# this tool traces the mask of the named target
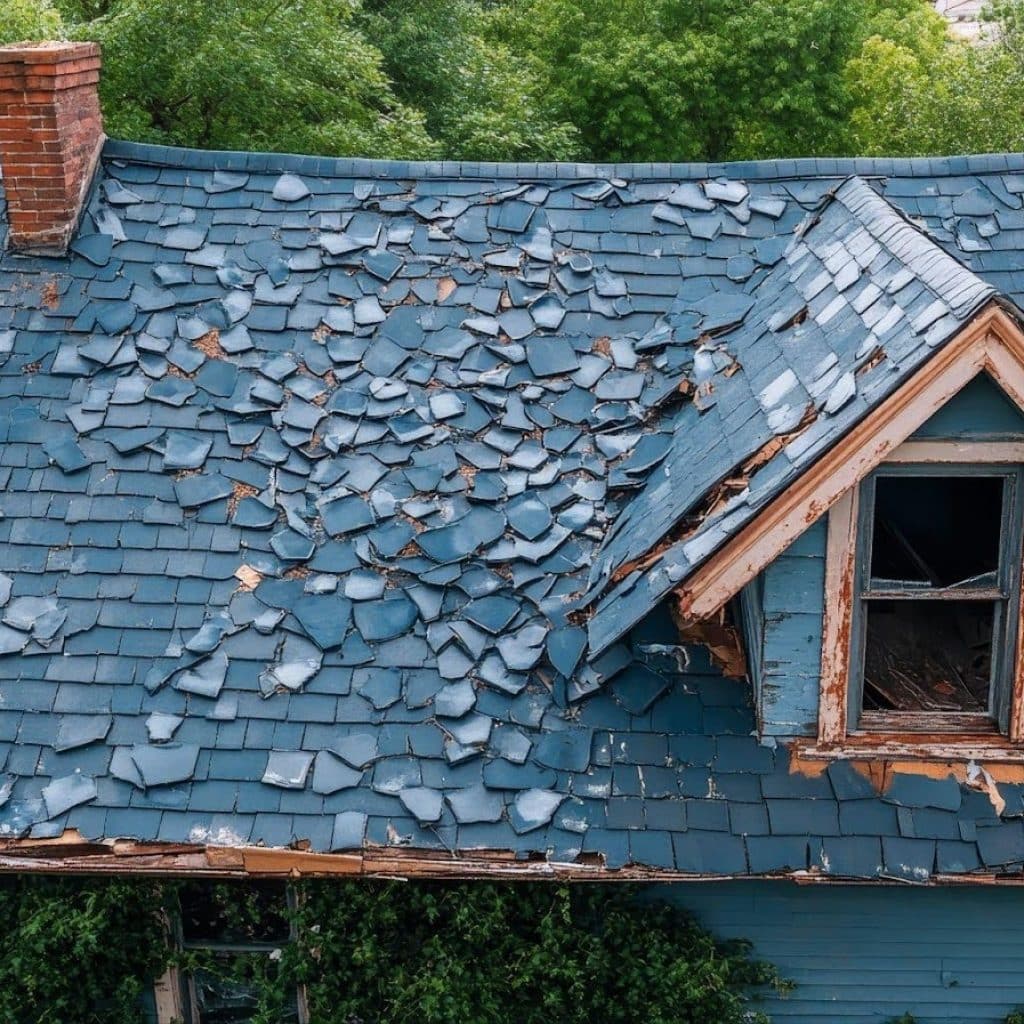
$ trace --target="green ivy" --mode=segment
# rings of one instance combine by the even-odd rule
[[[139,1020],[138,999],[167,959],[167,945],[160,910],[168,896],[168,886],[149,880],[72,879],[18,876],[0,879],[0,1020],[29,1024],[134,1024]]]
[[[638,890],[615,885],[497,884],[308,881],[300,884],[291,917],[298,938],[275,955],[247,953],[228,958],[203,950],[173,951],[167,943],[164,908],[175,913],[181,882],[25,878],[0,882],[0,912],[5,923],[0,943],[0,1020],[34,1024],[139,1024],[141,992],[172,962],[187,971],[206,971],[247,984],[257,996],[251,1024],[279,1024],[294,1001],[295,985],[305,983],[311,1018],[317,1024],[447,1024],[458,1019],[483,1024],[634,1024],[747,1024],[768,1019],[752,1010],[751,1001],[763,986],[785,987],[772,967],[750,959],[744,943],[719,944],[686,913],[665,903],[638,900]],[[243,941],[256,936],[266,905],[245,886],[219,883],[208,891],[226,931]]]
[[[717,944],[688,914],[664,903],[638,902],[636,890],[602,885],[390,883],[343,885],[321,880],[303,887],[297,913],[300,942],[285,954],[282,971],[306,983],[311,1015],[319,1024],[393,1024],[414,1020],[422,1024],[469,1020],[482,1024],[590,1024],[597,1019],[606,1024],[735,1024],[767,1019],[750,1011],[751,988],[780,981],[772,967],[749,960],[744,944]]]

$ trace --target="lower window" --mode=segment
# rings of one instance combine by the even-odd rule
[[[302,1024],[306,1020],[301,993],[293,987],[285,991],[274,981],[281,952],[294,937],[288,911],[294,894],[281,883],[218,884],[188,883],[180,890],[178,936],[186,967],[181,977],[187,1024],[244,1024],[265,1019],[270,1011],[276,1024]]]

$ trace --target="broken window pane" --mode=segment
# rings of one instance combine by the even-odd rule
[[[180,888],[181,944],[197,953],[199,965],[188,978],[191,1005],[190,1024],[250,1024],[254,1020],[266,1021],[270,1012],[276,1024],[296,1024],[300,1019],[298,991],[293,988],[282,993],[276,979],[284,945],[292,939],[288,913],[288,892],[284,884],[273,882],[252,882],[247,884],[190,882]],[[266,1004],[269,992],[275,1004],[271,1011]]]
[[[871,551],[871,588],[890,589],[886,583],[923,588],[945,588],[968,584],[973,587],[996,587],[999,562],[1004,479],[999,476],[962,475],[944,476],[895,475],[878,477],[875,482],[875,512]]]
[[[866,617],[863,699],[863,710],[922,711],[962,711],[986,713],[989,709],[995,602],[956,600],[871,600],[863,603]]]
[[[266,958],[255,954],[241,955],[219,954],[215,965],[210,969],[196,970],[193,975],[197,1024],[251,1024],[260,1009],[259,979],[264,972]],[[297,998],[289,998],[288,1004],[282,1007],[275,1019],[280,1024],[296,1024],[299,1019]]]

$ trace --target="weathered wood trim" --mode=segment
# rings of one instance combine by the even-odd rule
[[[1012,398],[1024,409],[1024,339],[1018,326],[993,302],[982,309],[973,320],[899,389],[846,434],[784,492],[695,572],[677,591],[679,608],[691,619],[706,618],[717,611],[847,491],[867,475],[982,370],[988,370]]]
[[[156,1024],[181,1024],[185,1019],[181,973],[176,963],[169,963],[162,974],[154,980],[153,987],[155,1006]],[[178,947],[177,924],[171,920],[166,908],[160,913],[165,935],[165,940],[170,946]]]
[[[1010,326],[1006,327],[1001,323],[986,336],[985,342],[986,352],[984,368],[1003,390],[1020,408],[1024,408],[1024,336],[1019,328],[1004,316],[1004,320]]]
[[[919,711],[915,712],[870,710],[862,712],[860,728],[856,731],[875,735],[879,734],[928,733],[944,734],[951,733],[973,735],[991,734],[1000,737],[996,722],[990,715],[982,712],[942,711]]]
[[[952,341],[833,447],[677,590],[675,606],[681,618],[698,620],[712,614],[776,558],[823,512],[830,512],[826,557],[826,594],[817,741],[798,741],[800,754],[809,758],[857,757],[926,759],[975,756],[990,761],[1024,762],[1024,749],[1011,745],[1024,741],[1024,602],[1019,613],[1008,737],[964,723],[964,728],[929,729],[926,720],[908,722],[907,729],[883,729],[847,737],[859,483],[882,462],[1024,464],[1024,442],[908,441],[913,433],[981,371],[989,373],[1011,400],[1024,410],[1024,332],[996,303],[989,303]]]
[[[845,736],[847,725],[847,683],[851,650],[852,608],[855,566],[858,490],[855,486],[841,496],[829,512],[828,532],[826,550],[825,596],[823,623],[823,640],[818,720],[818,741],[823,744],[840,742]]]
[[[420,879],[463,881],[475,880],[593,882],[680,882],[788,881],[800,884],[889,884],[889,880],[852,878],[824,874],[815,868],[739,875],[692,873],[630,865],[614,869],[607,868],[599,858],[575,864],[552,863],[541,859],[521,860],[511,851],[484,850],[456,855],[436,851],[370,847],[358,853],[314,854],[299,850],[246,847],[184,847],[174,844],[118,842],[118,852],[114,852],[112,843],[94,844],[82,841],[72,832],[74,843],[55,841],[11,840],[0,843],[0,874],[32,872],[42,874],[112,875],[141,874],[168,877],[204,877],[214,879],[292,879],[343,876],[402,881]],[[928,884],[1024,884],[1024,872],[1016,874],[932,875]],[[180,1005],[180,989],[172,989],[175,979],[165,974],[157,983],[165,992],[159,1013],[174,1013]],[[158,1024],[181,1021],[179,1017],[158,1016]],[[74,846],[80,852],[69,856],[61,852]],[[857,759],[866,760],[865,751],[857,751]],[[1017,761],[1024,761],[1023,752],[1015,751]]]
[[[575,863],[548,862],[542,858],[521,859],[511,850],[479,850],[455,853],[405,848],[371,847],[352,853],[318,853],[286,848],[189,846],[125,841],[89,843],[70,830],[65,840],[10,840],[0,843],[0,873],[20,873],[112,875],[141,874],[170,877],[290,879],[336,877],[379,879],[508,880],[617,881],[726,880],[742,876],[688,873],[631,865],[613,869],[606,867],[601,857],[592,854]]]
[[[907,732],[890,734],[889,733],[857,733],[843,738],[840,742],[824,744],[811,739],[795,739],[790,748],[799,759],[816,760],[897,761],[920,761],[950,763],[982,762],[986,764],[1024,764],[1024,748],[1010,745],[1007,738],[997,733],[966,734],[945,732],[928,734]]]
[[[154,981],[153,986],[155,1002],[156,1024],[180,1024],[185,1018],[184,1007],[181,996],[181,984],[180,973],[176,965],[169,965],[161,976]]]
[[[1013,661],[1013,684],[1011,689],[1008,722],[1008,737],[1012,743],[1024,743],[1024,558],[1019,553],[1020,563],[1020,575],[1018,583],[1018,594],[1023,596],[1018,598],[1015,646]]]
[[[907,440],[886,458],[886,463],[934,463],[1017,464],[1024,464],[1024,442],[928,440],[921,441]]]

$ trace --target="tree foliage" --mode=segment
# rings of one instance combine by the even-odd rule
[[[581,131],[584,152],[606,159],[629,160],[723,159],[786,152],[820,152],[830,149],[842,108],[842,69],[855,24],[855,6],[823,0],[706,0],[698,4],[674,0],[593,0],[585,5],[572,0],[515,0],[499,9],[496,22],[500,38],[542,77],[555,108]]]
[[[380,49],[397,95],[405,104],[424,110],[429,133],[439,142],[442,153],[450,159],[483,160],[556,160],[573,158],[579,149],[577,128],[570,122],[559,118],[544,91],[542,77],[491,32],[492,13],[475,0],[363,0],[359,22],[368,38]]]
[[[881,13],[875,28],[846,68],[851,101],[845,150],[866,155],[908,155],[1020,150],[1024,145],[1024,50],[1013,19],[1020,18],[1021,4],[1015,2],[1001,4],[994,12],[1002,27],[992,45],[972,46],[950,39],[940,18],[921,4],[917,10],[906,11],[898,23]]]
[[[422,115],[396,100],[382,66],[381,56],[353,25],[354,4],[345,0],[154,0],[118,0],[97,18],[75,25],[75,36],[97,39],[103,46],[105,65],[101,91],[108,134],[175,145],[342,154],[370,153],[384,157],[419,157],[433,154],[435,147],[424,129]]]
[[[0,45],[27,40],[60,38],[63,33],[63,25],[60,13],[49,0],[4,0],[0,5]]]
[[[388,883],[331,879],[299,882],[294,916],[297,939],[275,956],[247,952],[231,958],[197,948],[174,952],[166,942],[160,908],[174,912],[181,882],[18,878],[0,883],[0,908],[5,924],[0,943],[0,1020],[34,1024],[142,1024],[138,995],[172,961],[185,971],[209,971],[245,985],[255,996],[252,1024],[279,1024],[299,982],[306,986],[311,1019],[320,1024],[450,1024],[453,1020],[486,1024],[635,1024],[752,1024],[766,1019],[755,1011],[751,998],[763,984],[781,984],[772,967],[750,960],[743,944],[720,945],[683,911],[616,884],[573,887],[551,883]],[[246,887],[224,882],[206,892],[208,903],[241,941],[255,927],[262,905]]]
[[[817,155],[902,155],[1024,149],[1024,0],[995,0],[990,12],[995,26],[990,46],[971,46],[949,37],[944,20],[923,0],[467,0],[70,0],[4,0],[0,5],[0,40],[65,34],[99,40],[104,46],[103,106],[111,135],[181,145],[386,157],[545,161],[558,159],[652,161],[741,159]]]

